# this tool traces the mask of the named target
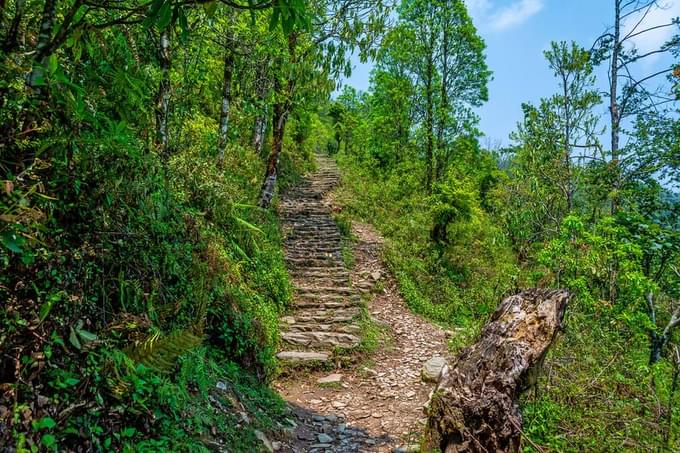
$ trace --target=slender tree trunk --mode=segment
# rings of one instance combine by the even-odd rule
[[[17,0],[15,4],[15,9],[14,16],[11,23],[4,40],[2,48],[5,53],[10,53],[17,47],[19,40],[18,38],[20,25],[23,18],[24,11],[24,7],[26,0]]]
[[[335,137],[337,144],[337,152],[339,152],[341,151],[342,141],[342,135],[340,131],[337,127],[339,125],[336,123]]]
[[[570,146],[571,138],[571,114],[569,106],[569,98],[568,81],[567,77],[563,72],[562,76],[563,90],[563,106],[565,113],[564,144],[564,161],[566,177],[566,184],[565,191],[567,206],[567,212],[570,212],[573,208],[573,188],[571,160],[571,150]]]
[[[621,48],[620,36],[621,28],[621,0],[614,0],[615,10],[614,33],[610,72],[610,105],[611,151],[611,161],[613,184],[613,191],[611,203],[611,214],[615,214],[618,210],[621,172],[619,158],[619,146],[621,113],[619,109],[618,100],[618,81],[619,59]]]
[[[434,112],[434,98],[433,87],[434,67],[433,56],[434,32],[430,33],[430,45],[425,77],[426,77],[426,130],[426,190],[431,194],[434,175]]]
[[[253,145],[255,152],[260,156],[263,152],[267,129],[267,121],[268,109],[265,105],[263,108],[263,112],[257,115],[254,125],[253,138]]]
[[[258,203],[259,206],[265,208],[270,205],[275,191],[277,176],[278,166],[282,149],[288,113],[286,104],[278,101],[273,108],[272,122],[273,126],[272,149],[268,159],[259,202]]]
[[[157,130],[156,139],[156,143],[160,148],[163,155],[167,155],[169,141],[168,124],[170,97],[170,67],[171,63],[170,50],[170,42],[169,29],[167,28],[161,32],[159,41],[158,52],[158,59],[161,71],[161,77],[159,84],[156,100],[156,126]]]
[[[437,131],[437,153],[438,157],[437,162],[436,178],[440,180],[443,176],[447,160],[446,158],[444,138],[448,108],[448,86],[449,64],[448,60],[449,52],[449,46],[448,27],[445,27],[442,40],[442,58],[441,65],[442,77],[440,93],[439,119]]]
[[[680,305],[673,312],[669,321],[660,334],[655,330],[650,330],[650,353],[649,364],[650,366],[656,364],[661,358],[663,351],[671,337],[672,331],[675,328],[680,324]],[[655,311],[655,307],[653,293],[649,292],[646,297],[648,306],[650,320],[652,325],[655,326],[657,321]]]
[[[231,88],[234,65],[234,57],[233,52],[229,49],[225,49],[224,62],[224,71],[222,93],[222,99],[219,126],[218,153],[218,161],[223,163],[225,156],[228,139],[229,119],[229,115],[231,100]]]
[[[256,82],[257,100],[261,107],[261,111],[256,116],[253,129],[253,137],[252,141],[255,152],[259,155],[262,155],[267,129],[268,108],[265,102],[268,88],[265,73],[264,65],[260,65],[257,70],[256,77]]]
[[[664,435],[664,439],[666,443],[666,447],[668,448],[671,436],[673,408],[673,403],[677,389],[680,376],[680,352],[675,345],[673,353],[673,361],[674,367],[671,386],[668,403],[667,414],[667,426]]]
[[[271,203],[275,190],[277,178],[278,166],[282,149],[286,123],[292,106],[292,99],[295,86],[295,74],[293,72],[289,74],[286,86],[285,91],[278,79],[275,79],[275,88],[277,100],[273,107],[272,124],[273,129],[272,148],[268,159],[260,196],[258,204],[260,207],[267,208]],[[297,35],[291,32],[288,37],[288,48],[292,69],[294,72],[296,63],[296,51]]]
[[[621,174],[619,150],[620,126],[621,114],[618,102],[618,82],[619,60],[620,54],[622,47],[620,40],[621,26],[621,8],[622,0],[614,0],[615,11],[614,30],[614,37],[611,60],[610,75],[610,105],[611,151],[612,191],[610,213],[613,215],[618,212],[619,205]],[[612,268],[610,284],[610,299],[613,304],[618,298],[618,289],[616,282],[618,276],[619,264],[618,259],[615,258]]]
[[[50,52],[50,43],[53,32],[55,15],[56,15],[56,0],[46,0],[42,14],[41,23],[32,70],[28,79],[28,86],[39,91],[38,87],[44,78],[45,74],[44,68],[47,66],[47,58]]]
[[[649,364],[650,366],[656,364],[661,358],[662,353],[667,341],[666,337],[654,331],[650,334],[650,351]]]
[[[128,47],[129,45],[132,55],[133,59],[135,60],[138,65],[141,64],[141,60],[139,52],[137,43],[134,37],[130,31],[130,26],[126,25],[122,27],[122,31],[128,42]]]

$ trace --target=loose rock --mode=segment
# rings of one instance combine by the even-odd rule
[[[437,382],[446,363],[446,359],[444,357],[436,356],[428,360],[423,367],[421,374],[423,380],[427,382]]]
[[[266,436],[265,434],[258,430],[254,430],[254,433],[257,438],[261,441],[267,450],[271,453],[275,451],[272,444]]]
[[[317,383],[322,384],[327,384],[340,383],[343,377],[342,374],[333,374],[317,379]]]
[[[334,439],[330,436],[324,433],[320,433],[317,437],[320,443],[321,443],[327,444],[333,442]]]

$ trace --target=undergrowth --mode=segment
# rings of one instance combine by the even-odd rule
[[[127,77],[137,96],[121,97],[116,90],[108,91],[109,74],[93,74],[94,68],[81,67],[90,89],[87,93],[68,81],[69,74],[59,73],[60,81],[46,87],[50,102],[64,106],[66,112],[47,111],[39,120],[49,129],[25,139],[21,148],[3,148],[1,157],[0,288],[0,445],[18,451],[64,451],[77,448],[112,451],[207,450],[213,439],[222,439],[229,450],[254,451],[253,426],[268,429],[280,414],[281,402],[263,387],[277,372],[278,317],[290,303],[291,287],[284,261],[278,220],[273,213],[254,206],[265,164],[244,139],[230,141],[223,163],[216,160],[217,111],[194,109],[173,117],[177,140],[167,154],[161,154],[145,137],[153,112],[140,106],[153,105],[154,81],[140,67],[130,68]],[[310,166],[316,138],[306,141],[307,126],[291,119],[281,160],[281,187],[294,183]],[[225,402],[223,414],[216,414],[210,399],[216,378],[256,403],[245,403],[247,414],[258,413],[252,425],[237,423],[238,411]],[[2,106],[3,117],[33,101],[18,94]],[[23,69],[2,60],[7,77],[23,88]],[[103,58],[115,65],[127,48],[116,40]],[[239,117],[233,126],[247,129],[253,118]],[[125,118],[112,119],[112,111],[127,111]],[[24,163],[26,151],[34,152],[30,166]]]
[[[450,350],[455,353],[474,342],[480,330],[503,297],[527,287],[545,284],[546,270],[535,265],[519,264],[492,211],[486,209],[488,192],[482,191],[485,174],[495,171],[486,164],[484,155],[479,155],[476,172],[453,170],[447,181],[454,189],[458,213],[469,212],[446,225],[446,241],[436,241],[432,234],[446,198],[435,191],[428,196],[423,188],[424,168],[417,162],[405,162],[388,171],[379,169],[380,164],[367,157],[343,152],[335,156],[343,172],[343,184],[335,194],[348,216],[375,225],[385,238],[384,259],[396,279],[401,293],[411,310],[455,332],[449,342]],[[670,399],[672,364],[666,361],[649,368],[648,338],[639,320],[592,296],[588,287],[575,287],[565,323],[567,327],[546,358],[543,373],[536,387],[523,396],[524,431],[529,440],[523,443],[525,451],[538,451],[533,445],[545,451],[670,451],[677,447],[680,413]],[[461,200],[467,200],[468,208],[460,209]]]

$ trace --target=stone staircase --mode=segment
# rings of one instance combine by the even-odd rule
[[[356,321],[361,312],[361,293],[351,286],[349,271],[344,266],[341,254],[341,234],[330,214],[330,206],[323,200],[323,196],[339,183],[339,171],[333,160],[325,156],[317,155],[318,171],[284,195],[279,208],[286,237],[285,250],[286,261],[295,286],[294,312],[280,319],[281,333],[283,350],[277,354],[281,360],[299,363],[327,361],[337,348],[348,349],[356,347],[360,342],[360,328]]]

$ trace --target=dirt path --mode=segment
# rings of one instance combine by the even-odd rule
[[[288,452],[365,452],[411,451],[408,447],[417,443],[424,423],[423,407],[435,383],[422,381],[421,372],[425,363],[434,356],[444,356],[446,352],[446,332],[415,315],[406,307],[394,281],[380,258],[380,248],[383,242],[371,226],[355,223],[351,228],[357,240],[354,247],[355,265],[348,273],[351,285],[338,282],[333,286],[354,297],[359,290],[367,291],[372,286],[372,296],[367,308],[373,321],[383,332],[377,349],[348,367],[322,371],[299,372],[275,382],[275,387],[291,405],[295,427],[290,431],[290,436],[276,443],[277,450]],[[321,171],[310,178],[327,180],[328,175],[338,173],[331,160],[321,160]],[[306,348],[297,347],[298,351],[319,351],[319,345],[311,341]],[[320,200],[325,206],[325,215],[329,217],[330,201]],[[294,319],[283,320],[288,326],[296,324]],[[335,327],[319,319],[320,324],[330,325],[329,330],[336,331]],[[343,266],[334,259],[332,268],[339,268]],[[322,216],[317,219],[326,227],[326,219]],[[329,355],[327,360],[332,364],[332,353],[320,352]],[[333,382],[326,384],[318,383],[325,378]],[[308,266],[320,264],[312,259]],[[339,280],[334,273],[329,280]],[[324,294],[326,290],[321,290],[316,294]],[[340,245],[334,242],[332,248]]]

